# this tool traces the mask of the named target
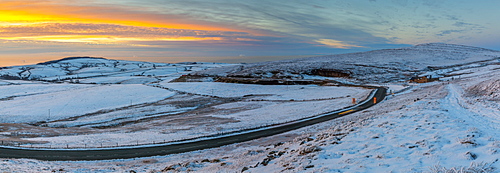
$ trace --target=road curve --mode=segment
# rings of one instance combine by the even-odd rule
[[[203,138],[163,144],[128,147],[106,148],[82,149],[43,149],[0,146],[0,158],[25,158],[43,160],[98,160],[121,159],[154,156],[173,154],[218,147],[230,144],[247,141],[263,137],[275,135],[325,121],[337,118],[359,111],[366,109],[383,100],[386,95],[386,88],[380,87],[371,92],[370,97],[356,105],[351,106],[346,108],[318,115],[313,117],[301,119],[291,122],[245,131],[207,138]]]

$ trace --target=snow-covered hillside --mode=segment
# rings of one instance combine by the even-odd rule
[[[164,142],[234,131],[290,121],[319,114],[352,105],[351,98],[364,99],[371,91],[365,88],[328,86],[294,86],[252,85],[206,82],[185,82],[169,83],[174,79],[191,72],[212,68],[233,65],[231,64],[203,63],[191,63],[169,64],[111,60],[101,58],[75,57],[41,63],[36,65],[4,68],[0,73],[14,75],[3,78],[19,80],[0,80],[0,120],[6,129],[0,135],[0,140],[9,145],[36,147],[91,147],[146,144],[160,141]],[[27,69],[28,76],[15,78],[16,74],[11,71]],[[31,78],[34,76],[45,76],[42,78]],[[26,123],[31,127],[25,128]]]
[[[115,60],[91,57],[71,57],[58,60],[45,62],[34,65],[6,67],[0,68],[0,79],[11,80],[31,80],[53,82],[86,83],[89,84],[140,84],[162,80],[158,78],[172,77],[174,79],[184,74],[194,71],[230,65],[232,64],[210,63],[180,63],[176,64],[144,62],[134,61]]]
[[[433,173],[450,172],[474,172],[496,173],[500,167],[500,145],[499,122],[494,120],[500,118],[498,101],[490,100],[477,102],[468,95],[468,88],[484,81],[499,79],[500,71],[484,67],[475,69],[471,76],[450,81],[422,84],[390,97],[379,105],[362,112],[357,113],[332,121],[322,123],[283,134],[242,143],[206,150],[171,155],[121,160],[97,161],[54,162],[25,159],[2,159],[0,170],[10,172],[58,172],[188,172],[396,172],[429,172]]]
[[[500,100],[500,79],[493,79],[491,80],[485,81],[470,87],[469,89],[468,87],[468,93],[470,96],[483,97],[494,100]]]
[[[303,78],[304,75],[315,74],[315,70],[325,70],[334,71],[349,75],[350,81],[356,83],[395,82],[408,80],[412,77],[419,75],[434,75],[434,77],[441,77],[447,73],[465,68],[470,68],[466,65],[476,62],[480,65],[495,63],[499,63],[500,52],[486,49],[467,46],[437,43],[423,44],[406,48],[378,50],[365,52],[335,55],[307,58],[269,62],[242,65],[197,72],[193,74],[205,76],[222,76],[253,77],[298,78]],[[446,71],[442,71],[443,68],[449,69]],[[451,65],[456,68],[450,69]]]
[[[450,172],[479,172],[492,173],[500,171],[500,60],[500,52],[467,46],[444,44],[425,44],[412,47],[253,64],[220,64],[206,63],[166,64],[118,61],[129,68],[113,66],[114,60],[76,58],[23,67],[8,67],[0,70],[4,77],[0,82],[0,139],[4,145],[30,147],[81,148],[85,147],[145,144],[201,136],[250,128],[264,124],[284,122],[350,106],[352,98],[363,99],[369,94],[369,89],[357,87],[307,85],[255,85],[212,82],[209,78],[219,76],[269,78],[339,80],[343,83],[368,83],[374,85],[391,87],[387,99],[368,109],[341,118],[273,136],[211,149],[163,156],[102,161],[42,161],[27,159],[0,159],[0,172],[281,172],[429,172],[433,173]],[[420,84],[406,81],[414,75],[440,77],[439,81]],[[5,74],[21,77],[27,73],[48,76],[40,79],[28,78],[33,80],[5,80]],[[206,77],[198,82],[170,82],[179,76],[188,74],[195,77]],[[349,74],[349,76],[326,77],[311,73],[320,68],[336,74]],[[117,96],[106,102],[107,94],[113,95],[126,94],[121,101]],[[80,61],[103,63],[109,67],[86,64]],[[61,107],[74,113],[55,112]],[[40,112],[19,105],[35,106]],[[76,68],[61,68],[67,62]],[[79,99],[83,108],[72,102]],[[29,72],[18,73],[31,67]],[[73,78],[77,74],[79,85]],[[102,104],[92,105],[92,100]],[[49,120],[47,108],[51,111]]]

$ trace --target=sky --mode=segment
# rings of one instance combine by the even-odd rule
[[[317,0],[255,0],[249,1],[235,0],[50,0],[0,0],[0,66],[31,64],[71,56],[92,56],[116,59],[182,62],[195,60],[200,61],[219,61],[233,58],[250,61],[259,57],[289,57],[337,54],[389,48],[407,47],[418,44],[437,42],[467,45],[500,50],[499,11],[500,1],[496,0]]]

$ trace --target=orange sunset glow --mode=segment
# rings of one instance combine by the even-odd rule
[[[366,2],[322,1],[301,2],[277,1],[207,1],[201,0],[185,1],[129,0],[85,1],[63,0],[1,0],[0,8],[0,66],[25,64],[25,59],[37,59],[41,57],[48,57],[44,60],[58,59],[67,56],[101,56],[110,58],[161,57],[226,57],[279,56],[322,55],[355,52],[386,48],[404,47],[422,43],[445,41],[449,43],[464,44],[496,49],[496,29],[498,24],[490,22],[496,18],[496,12],[493,5],[485,7],[478,3],[457,4],[452,1],[445,1],[433,4],[423,3],[416,1],[410,5],[370,0]],[[463,12],[454,10],[463,7],[485,11],[465,17]],[[1,57],[19,57],[17,63],[4,61]],[[414,7],[420,9],[415,12]]]
[[[7,10],[0,11],[0,26],[3,32],[0,34],[2,40],[25,40],[44,41],[67,42],[96,43],[118,43],[126,41],[180,41],[213,40],[221,40],[221,38],[213,37],[208,38],[192,36],[187,37],[180,35],[173,34],[167,36],[146,34],[142,35],[127,36],[114,33],[121,30],[114,27],[107,27],[93,28],[91,30],[79,28],[81,24],[91,25],[99,25],[103,24],[121,26],[138,27],[142,29],[149,28],[156,30],[160,28],[169,29],[180,29],[210,31],[236,31],[232,29],[182,22],[176,23],[176,20],[170,20],[164,16],[153,14],[134,12],[112,7],[88,7],[66,6],[41,1],[32,3],[12,2],[0,5],[0,8],[7,8]],[[9,28],[20,30],[24,28],[31,28],[23,32],[14,32],[17,30],[9,30],[12,32],[7,32]],[[72,26],[68,28],[60,28],[60,26]],[[93,11],[90,14],[84,13],[88,11]],[[95,32],[102,33],[98,35],[94,35]],[[71,34],[66,33],[70,30]]]
[[[240,29],[226,27],[222,24],[215,24],[211,22],[199,21],[195,19],[189,19],[182,15],[166,14],[143,7],[132,7],[123,5],[75,4],[62,3],[57,1],[11,1],[0,3],[0,42],[10,45],[28,47],[50,47],[47,51],[57,47],[63,47],[63,50],[54,50],[53,55],[49,52],[41,52],[38,56],[57,58],[61,56],[79,56],[83,50],[85,55],[96,56],[127,57],[131,53],[125,53],[121,55],[115,52],[129,52],[129,49],[146,48],[177,48],[187,46],[194,42],[198,44],[220,44],[245,45],[236,41],[260,41],[255,38],[248,38],[251,34]],[[12,60],[15,55],[4,55],[4,60],[0,60],[0,66],[15,64],[24,64],[26,61],[16,63]],[[180,53],[174,50],[173,55],[158,55],[158,53],[146,51],[139,51],[148,54],[138,56],[190,56],[190,53]],[[33,56],[33,53],[22,53],[21,56]],[[85,45],[100,45],[91,47]],[[22,60],[27,58],[19,56]],[[9,62],[5,58],[9,56]]]
[[[215,30],[230,31],[237,31],[233,29],[218,27],[196,23],[175,19],[174,16],[166,16],[159,14],[130,10],[134,8],[121,7],[115,7],[81,6],[67,5],[46,1],[31,1],[28,3],[14,1],[0,4],[0,8],[3,9],[0,13],[0,22],[16,24],[23,23],[44,23],[48,22],[63,23],[97,23],[118,24],[135,26],[154,27],[161,27],[175,29]]]

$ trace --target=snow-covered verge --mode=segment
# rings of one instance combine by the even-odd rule
[[[499,100],[500,98],[500,79],[494,79],[486,81],[483,82],[470,87],[467,91],[470,96],[481,97],[485,98],[489,100]]]
[[[487,107],[483,104],[493,102],[498,105],[498,101],[492,100],[471,104],[467,89],[488,80],[496,81],[500,74],[500,70],[489,70],[489,73],[478,72],[479,76],[473,76],[456,80],[418,85],[409,90],[391,96],[383,102],[367,110],[332,121],[322,123],[283,134],[242,143],[211,149],[172,155],[133,159],[104,161],[52,162],[23,159],[5,159],[0,162],[0,171],[21,172],[29,171],[36,172],[66,171],[71,172],[189,172],[324,172],[437,172],[445,170],[474,170],[478,172],[498,172],[500,168],[500,136],[497,123],[498,115],[485,116],[481,111],[488,110],[495,112],[491,107]]]

